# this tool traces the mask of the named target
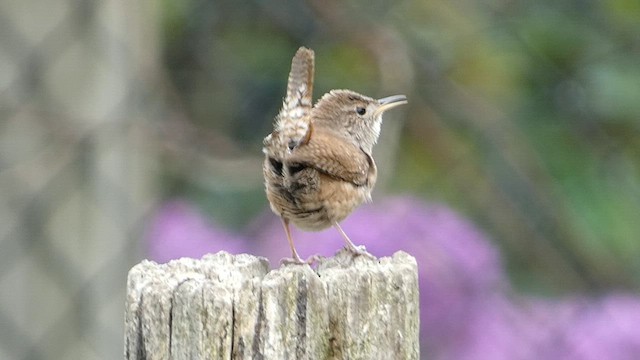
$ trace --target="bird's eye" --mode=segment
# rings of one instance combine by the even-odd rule
[[[366,109],[363,107],[357,107],[356,110],[357,114],[361,115],[361,116],[365,114],[366,113]]]

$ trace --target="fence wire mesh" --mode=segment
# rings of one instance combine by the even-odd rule
[[[139,145],[149,106],[142,74],[146,59],[153,59],[156,46],[149,35],[149,15],[152,9],[122,1],[68,1],[6,1],[0,4],[0,167],[0,342],[0,359],[116,359],[122,357],[122,311],[126,271],[138,257],[138,241],[141,220],[153,199],[149,174],[153,154]]]

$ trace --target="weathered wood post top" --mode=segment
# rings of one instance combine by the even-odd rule
[[[333,258],[321,260],[316,271],[307,265],[289,265],[270,272],[267,259],[244,254],[235,256],[224,252],[205,256],[199,260],[185,258],[160,265],[146,260],[131,269],[128,276],[125,318],[125,359],[419,359],[419,308],[417,266],[414,258],[403,252],[375,260],[341,251]]]

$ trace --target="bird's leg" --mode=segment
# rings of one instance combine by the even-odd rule
[[[314,255],[310,257],[306,260],[301,259],[295,248],[291,234],[288,219],[282,218],[281,217],[283,226],[285,230],[292,254],[292,258],[285,258],[281,259],[281,263],[286,265],[291,264],[296,264],[300,265],[303,264],[307,264],[311,265],[315,262],[321,260],[323,257],[319,255]]]
[[[281,218],[282,222],[287,238],[292,254],[292,258],[283,258],[280,263],[287,264],[303,264],[308,263],[301,259],[295,248],[291,234],[289,224],[289,219]]]
[[[354,244],[340,226],[337,222],[334,222],[333,225],[340,233],[345,241],[346,247],[346,249],[356,255],[359,255],[375,259],[375,258],[372,254],[368,253],[364,247],[359,247]]]

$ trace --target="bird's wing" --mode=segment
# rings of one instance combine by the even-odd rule
[[[311,167],[330,176],[352,183],[358,186],[368,185],[369,181],[369,175],[375,171],[375,165],[372,158],[356,145],[339,136],[333,131],[322,129],[318,129],[311,127],[303,142],[290,153],[286,158],[285,162],[290,168],[299,170],[306,167]]]

